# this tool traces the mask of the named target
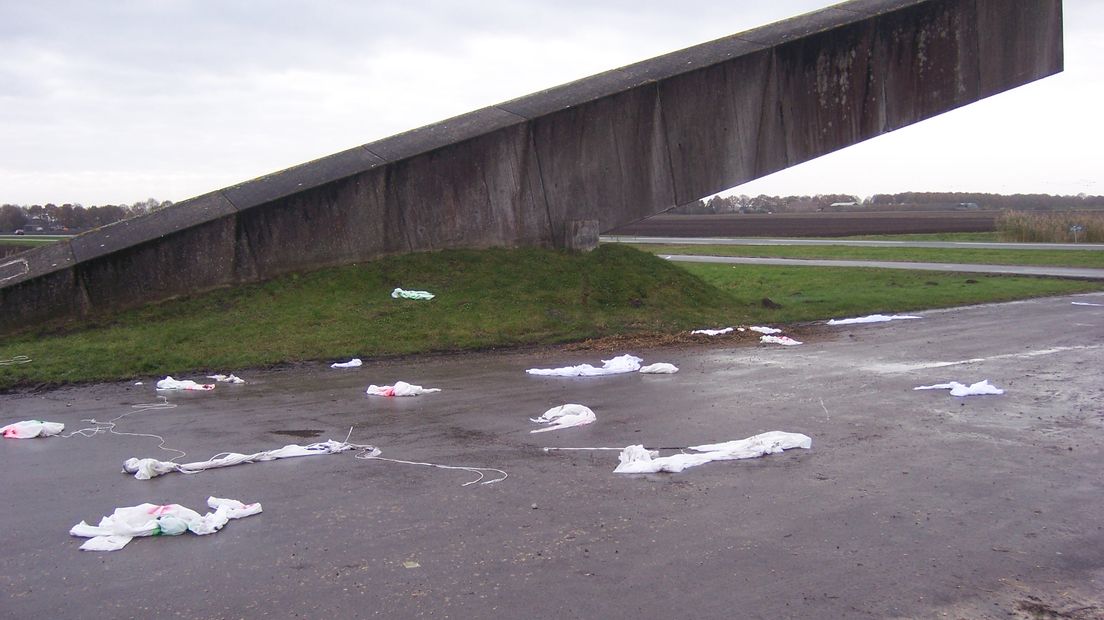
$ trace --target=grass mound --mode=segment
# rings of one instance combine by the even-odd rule
[[[612,334],[681,329],[717,320],[740,322],[744,317],[730,315],[731,295],[652,255],[613,244],[584,255],[540,249],[449,251],[396,256],[361,265],[326,269],[150,306],[117,315],[109,322],[52,333],[23,334],[0,344],[0,360],[24,354],[34,360],[29,364],[0,366],[0,388],[21,384],[78,382],[203,370],[228,370],[304,360],[386,356],[411,353],[572,341]],[[390,298],[395,287],[433,291],[438,297],[428,302]]]

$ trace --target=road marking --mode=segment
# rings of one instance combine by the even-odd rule
[[[1079,345],[1067,347],[1056,347],[1021,353],[1003,354],[980,358],[973,358],[954,361],[922,362],[909,364],[905,363],[889,363],[877,364],[865,367],[866,370],[887,374],[905,373],[922,370],[972,364],[989,361],[1005,359],[1027,359],[1073,351],[1093,350],[1103,348],[1104,345]]]

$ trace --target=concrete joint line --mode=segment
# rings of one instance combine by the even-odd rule
[[[28,260],[20,258],[0,264],[0,282],[2,282],[25,275],[30,271]],[[11,271],[10,275],[3,275]]]

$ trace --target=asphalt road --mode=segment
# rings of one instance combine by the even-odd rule
[[[1104,269],[1048,266],[1029,266],[978,264],[910,262],[905,261],[840,260],[836,259],[802,259],[689,255],[671,254],[673,255],[661,255],[664,259],[679,262],[766,265],[842,267],[877,268],[968,273],[981,273],[1040,276],[1090,280],[1104,280]]]
[[[604,243],[656,244],[671,245],[740,245],[763,246],[839,246],[897,248],[975,249],[1036,250],[1104,250],[1104,244],[1044,243],[964,242],[932,241],[872,240],[788,238],[748,238],[714,237],[691,238],[681,237],[646,237],[615,235],[602,235],[599,240]]]
[[[391,458],[501,468],[510,476],[497,484],[464,486],[471,473],[334,455],[309,457],[140,481],[118,472],[127,456],[167,456],[152,437],[109,435],[0,442],[5,499],[0,506],[0,615],[16,618],[272,617],[503,618],[1099,618],[1104,612],[1104,380],[1104,293],[921,313],[922,319],[869,325],[805,328],[801,347],[778,347],[717,340],[696,347],[638,351],[648,362],[667,361],[682,367],[676,375],[569,379],[528,376],[523,369],[591,362],[619,353],[557,349],[417,358],[338,372],[320,364],[240,373],[249,384],[167,396],[174,409],[138,411],[131,406],[156,400],[151,385],[110,384],[0,397],[0,418],[60,421],[72,430],[121,415],[116,431],[157,434],[198,461],[224,450],[250,452],[327,438],[373,443]],[[174,502],[199,509],[208,495],[262,502],[264,513],[232,522],[215,535],[141,538],[115,553],[80,552],[68,528],[130,504]],[[674,475],[613,475],[618,452],[543,452],[545,446],[687,445],[741,438],[769,430],[797,431],[813,437],[813,447],[751,460],[712,463]],[[565,401],[590,405],[599,421],[586,427],[533,435],[529,418]],[[1004,395],[955,398],[943,391],[913,391],[917,385],[985,379],[1007,390]],[[401,379],[444,391],[408,399],[369,398],[364,387]]]

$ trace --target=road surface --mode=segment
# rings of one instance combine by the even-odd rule
[[[680,373],[568,379],[527,375],[523,369],[592,362],[623,352],[550,349],[413,358],[344,371],[316,363],[264,371],[234,369],[248,384],[219,386],[212,392],[166,394],[174,409],[138,410],[132,405],[156,401],[150,380],[0,396],[2,418],[63,421],[69,431],[116,418],[117,435],[0,441],[0,466],[5,475],[0,536],[5,561],[0,569],[0,615],[16,618],[293,618],[297,617],[464,618],[1099,618],[1104,611],[1104,381],[1104,293],[919,313],[924,318],[869,325],[799,327],[802,346],[779,347],[721,338],[684,348],[631,351],[651,362],[674,362]],[[94,522],[120,505],[175,502],[198,509],[209,495],[262,502],[264,513],[231,522],[217,535],[141,538],[115,553],[81,552],[67,530],[82,519]],[[222,451],[250,452],[345,436],[352,427],[351,441],[376,444],[386,458],[500,468],[510,476],[495,484],[462,486],[472,473],[338,455],[306,457],[140,481],[119,472],[128,456],[169,458],[152,434],[198,461]],[[542,447],[679,446],[741,438],[774,429],[812,436],[812,449],[705,465],[676,474],[617,475],[617,451],[545,452]],[[562,403],[584,403],[596,411],[597,423],[574,429],[532,435],[529,418]],[[914,391],[919,385],[986,379],[1007,391],[1003,396],[952,397],[944,390]],[[368,398],[365,387],[398,380],[442,388],[440,393],[405,399]]]

